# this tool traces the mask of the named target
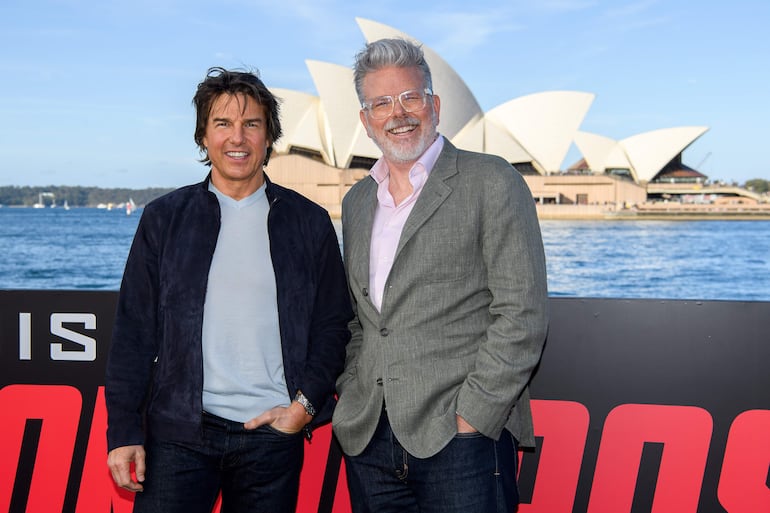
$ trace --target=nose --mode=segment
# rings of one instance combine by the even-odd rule
[[[244,132],[243,127],[239,125],[235,125],[232,130],[230,135],[230,139],[232,143],[238,144],[242,142],[244,138],[243,136]]]
[[[407,112],[402,105],[400,100],[396,100],[394,103],[394,112],[391,114],[394,115],[400,116],[407,113]]]

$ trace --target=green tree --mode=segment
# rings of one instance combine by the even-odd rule
[[[125,188],[108,189],[95,187],[73,186],[57,186],[51,185],[42,187],[20,186],[0,186],[0,205],[13,206],[31,206],[39,201],[41,193],[51,193],[54,197],[46,196],[44,200],[47,207],[53,201],[60,206],[66,201],[70,207],[94,207],[101,203],[108,204],[108,203],[117,204],[124,203],[131,199],[138,205],[142,206],[155,198],[173,189],[166,188],[129,189]]]
[[[757,193],[761,194],[770,191],[770,181],[762,179],[752,179],[745,182],[745,188]]]

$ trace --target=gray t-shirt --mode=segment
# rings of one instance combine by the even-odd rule
[[[208,188],[218,196],[221,212],[221,226],[210,270],[204,308],[202,335],[204,375],[203,394],[203,407],[206,412],[234,421],[245,422],[276,406],[289,406],[290,400],[284,374],[279,325],[275,277],[271,259],[267,225],[269,207],[264,185],[252,195],[238,201],[221,193],[212,184]]]

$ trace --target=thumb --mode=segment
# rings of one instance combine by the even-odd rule
[[[262,425],[271,423],[272,421],[271,411],[267,411],[243,424],[246,430],[252,430],[257,428]]]
[[[144,450],[138,450],[135,456],[135,470],[137,482],[144,482],[145,478],[146,466],[146,454]]]

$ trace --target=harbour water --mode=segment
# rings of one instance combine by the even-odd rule
[[[545,221],[541,222],[547,261],[550,296],[558,297],[638,298],[761,301],[770,301],[770,221]],[[0,208],[0,289],[75,290],[118,290],[124,265],[141,211],[128,216],[124,211],[89,208],[55,209],[6,208]]]

